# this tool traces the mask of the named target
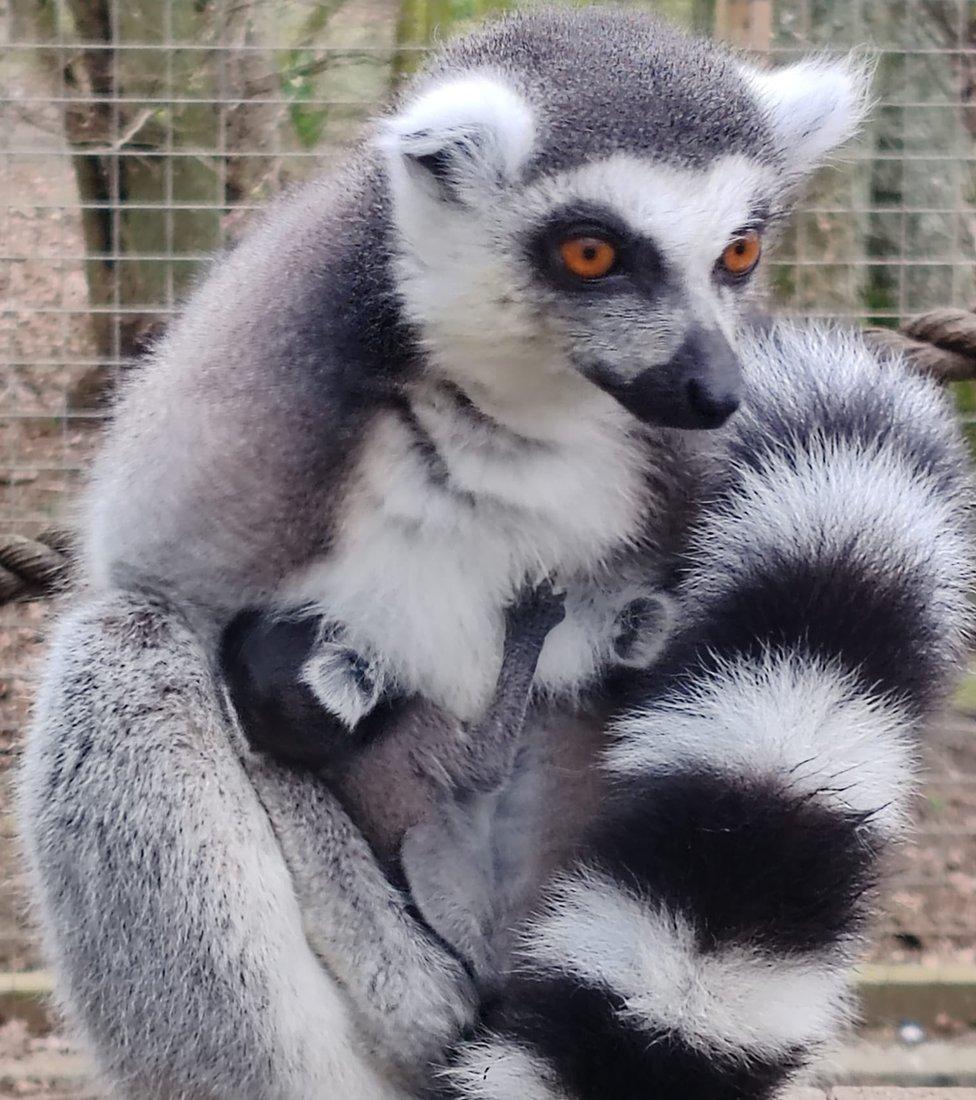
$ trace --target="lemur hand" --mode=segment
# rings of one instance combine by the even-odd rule
[[[547,578],[535,586],[526,584],[505,612],[506,632],[505,641],[506,651],[514,645],[539,650],[551,630],[564,620],[565,614],[565,590],[555,587],[551,579]]]
[[[632,668],[644,668],[650,665],[659,655],[673,628],[675,614],[673,598],[660,592],[650,592],[630,601],[619,613],[616,620],[616,632],[613,639],[613,648],[618,664]]]
[[[320,618],[280,618],[253,609],[240,613],[226,628],[221,641],[220,663],[235,710],[250,747],[283,762],[315,768],[330,765],[360,741],[352,732],[357,723],[375,708],[385,685],[377,670],[350,647],[323,635]]]

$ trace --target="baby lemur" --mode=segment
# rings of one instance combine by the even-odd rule
[[[547,581],[526,587],[507,612],[502,662],[494,694],[486,712],[475,722],[464,722],[422,697],[387,700],[356,733],[338,729],[301,679],[302,666],[325,627],[311,619],[270,619],[252,611],[237,617],[222,638],[221,662],[231,699],[249,741],[297,765],[319,767],[393,880],[405,886],[426,923],[467,961],[484,989],[497,979],[506,928],[520,899],[513,893],[518,883],[504,880],[505,854],[493,835],[494,809],[511,777],[519,751],[539,655],[549,631],[563,619],[563,596]]]

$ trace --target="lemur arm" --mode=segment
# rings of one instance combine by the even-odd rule
[[[947,683],[967,628],[971,554],[966,460],[940,395],[893,364],[878,364],[853,338],[792,336],[774,330],[749,354],[754,381],[748,407],[732,424],[728,468],[718,474],[694,540],[693,561],[682,592],[686,618],[638,706],[622,722],[606,765],[618,789],[575,865],[549,886],[536,916],[525,925],[514,976],[476,1037],[456,1047],[436,1095],[453,1100],[671,1100],[741,1100],[775,1096],[842,1026],[850,1011],[846,974],[869,911],[882,855],[900,833],[913,776],[911,740]]]
[[[303,1100],[337,1095],[349,1100],[404,1100],[410,1088],[387,1071],[391,1063],[406,1062],[417,1072],[471,1016],[473,989],[458,962],[412,919],[363,842],[319,780],[250,758],[245,772],[207,654],[177,611],[139,596],[117,593],[94,599],[65,617],[57,629],[22,772],[20,811],[42,922],[65,1004],[87,1038],[100,1069],[123,1097],[154,1100],[191,1096],[216,1100]],[[364,984],[377,1011],[388,1008],[393,1026],[371,1044],[371,1020],[356,1014],[357,994]],[[309,935],[309,911],[331,931],[332,939]],[[314,883],[301,873],[314,867]]]

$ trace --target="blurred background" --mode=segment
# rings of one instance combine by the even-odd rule
[[[209,257],[232,245],[270,196],[339,160],[366,120],[419,64],[430,45],[511,4],[478,0],[0,0],[0,531],[32,536],[67,521],[115,383],[148,349]],[[811,50],[865,47],[877,60],[876,109],[862,136],[817,181],[782,239],[767,276],[777,309],[892,327],[927,308],[976,302],[976,1],[964,0],[648,0],[642,5],[775,64]],[[976,1082],[976,685],[973,681],[928,739],[915,842],[902,858],[864,979],[869,1021],[882,1028],[874,1038],[899,1044],[935,1080]],[[9,1053],[29,1042],[14,1004],[40,962],[23,911],[10,814],[9,773],[21,745],[33,671],[49,607],[38,600],[0,609],[0,973],[0,1090],[21,1079],[3,1060],[4,1012]],[[960,413],[976,416],[972,382],[956,386]],[[837,1072],[871,1080],[864,1066]]]

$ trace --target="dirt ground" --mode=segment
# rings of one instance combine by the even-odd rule
[[[976,707],[972,703],[973,683],[969,678],[951,710],[933,724],[922,744],[923,783],[915,801],[915,832],[897,858],[894,877],[886,889],[884,914],[877,928],[873,954],[876,961],[976,963]]]
[[[34,1100],[96,1100],[98,1093],[83,1079],[87,1063],[83,1053],[77,1046],[59,1036],[31,1036],[22,1021],[13,1020],[0,1026],[0,1097],[25,1097]]]

